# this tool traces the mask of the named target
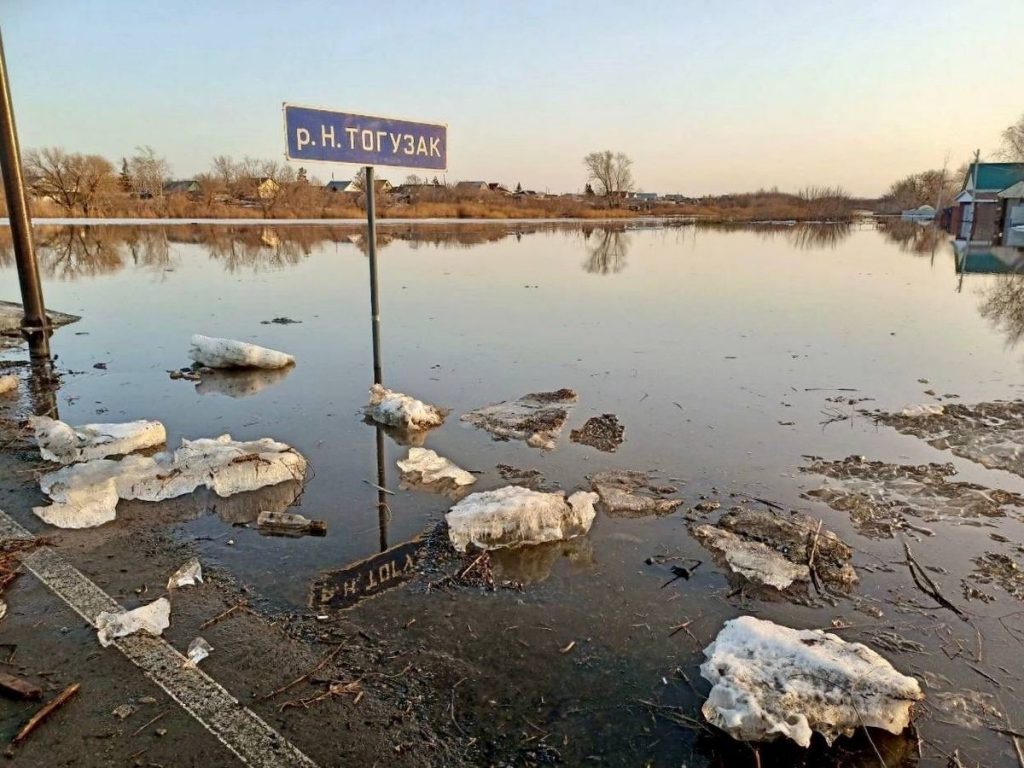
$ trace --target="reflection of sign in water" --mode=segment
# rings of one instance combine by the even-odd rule
[[[284,109],[288,159],[302,161],[332,162],[409,167],[438,170],[446,169],[447,143],[447,126],[317,109],[285,104]]]
[[[322,574],[311,586],[310,607],[318,608],[347,609],[364,599],[372,597],[406,582],[416,574],[415,567],[420,550],[424,545],[423,539],[416,539],[398,545],[365,560],[353,564],[343,569]]]

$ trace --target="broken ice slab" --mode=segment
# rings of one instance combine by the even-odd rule
[[[912,435],[927,441],[929,445],[939,450],[946,450],[990,469],[1002,469],[1024,477],[1024,400],[984,402],[975,405],[945,404],[939,412],[909,416],[905,413],[863,412],[877,421],[892,427],[903,434]]]
[[[910,723],[913,704],[925,698],[916,679],[897,672],[888,661],[863,644],[847,642],[821,630],[796,630],[747,615],[726,622],[714,641],[705,650],[701,673],[713,686],[701,710],[706,720],[740,741],[765,741],[786,736],[801,746],[809,747],[813,732],[819,732],[830,746],[839,735],[851,735],[859,728],[874,726],[899,735]]]
[[[234,441],[228,434],[214,439],[182,440],[182,445],[174,453],[164,452],[152,457],[129,455],[120,460],[98,459],[64,467],[40,478],[40,488],[55,503],[48,507],[37,507],[32,510],[43,520],[59,527],[90,527],[114,519],[117,500],[160,501],[188,494],[203,486],[223,497],[304,478],[307,464],[303,456],[286,444],[267,439],[246,442]]]
[[[595,516],[594,503],[598,498],[596,493],[579,491],[566,498],[564,493],[544,493],[517,486],[508,486],[494,490],[471,494],[453,507],[446,515],[450,541],[458,552],[467,552],[470,548],[487,550],[568,539],[588,533]]]
[[[549,450],[553,448],[568,416],[569,409],[578,399],[576,392],[568,388],[550,392],[531,393],[512,401],[505,401],[473,410],[463,415],[461,419],[494,435],[496,439],[514,439],[525,440],[530,446]]]
[[[203,582],[201,565],[198,558],[192,558],[176,570],[169,579],[167,583],[167,590],[192,586]]]
[[[0,377],[0,395],[5,395],[17,392],[19,383],[18,378],[13,375],[4,375]]]
[[[95,619],[100,644],[106,648],[116,639],[140,632],[159,637],[170,624],[170,602],[162,597],[154,601],[133,610],[119,613],[101,612]]]
[[[24,316],[23,306],[19,303],[0,301],[0,335],[22,337],[22,323]],[[50,310],[46,311],[51,328],[55,328],[79,321],[81,317]]]
[[[900,415],[905,418],[909,418],[914,419],[929,416],[934,416],[943,414],[945,408],[940,404],[917,404],[904,407]]]
[[[799,514],[785,516],[768,511],[740,509],[725,513],[716,525],[704,524],[691,529],[694,536],[734,573],[751,582],[783,591],[795,584],[806,586],[812,580],[811,567],[822,585],[835,589],[847,591],[859,580],[851,564],[852,550],[833,533],[808,516]]]
[[[28,418],[43,460],[67,464],[127,454],[161,445],[166,442],[166,429],[160,421],[141,420],[123,423],[108,423],[87,424],[75,427],[58,420],[43,416]]]
[[[593,489],[598,495],[602,504],[610,515],[623,516],[665,515],[670,513],[683,503],[681,499],[668,499],[663,496],[677,491],[675,487],[661,488],[652,485],[649,476],[646,472],[627,470],[606,470],[597,473],[589,478]]]
[[[302,515],[283,512],[261,511],[257,518],[257,528],[261,534],[301,537],[306,535],[325,536],[327,532],[326,522],[319,520],[312,520]]]
[[[249,343],[230,339],[211,337],[196,334],[191,337],[189,355],[193,361],[212,368],[254,368],[277,369],[295,364],[295,358],[288,354]]]
[[[906,518],[915,517],[927,522],[984,517],[1019,516],[1024,507],[1024,496],[967,482],[953,482],[947,479],[957,472],[953,464],[900,465],[868,460],[858,455],[841,460],[816,459],[801,471],[823,475],[827,478],[823,487],[805,492],[804,497],[823,501],[835,510],[848,512],[855,527],[864,535],[887,539],[902,529],[923,530]]]
[[[373,420],[385,425],[411,430],[423,430],[440,426],[447,415],[447,411],[415,399],[402,393],[390,390],[379,384],[374,384],[370,390],[370,401],[364,409],[365,414]]]
[[[475,476],[433,451],[419,447],[411,447],[407,457],[397,461],[397,465],[402,472],[402,485],[442,493],[452,493],[472,485],[476,482]]]

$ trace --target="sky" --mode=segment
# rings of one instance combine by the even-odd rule
[[[177,179],[207,170],[216,154],[284,159],[283,102],[448,124],[448,180],[481,179],[553,192],[580,191],[586,180],[582,159],[589,151],[609,149],[632,157],[636,187],[645,191],[694,195],[838,184],[855,195],[878,196],[896,178],[928,168],[957,167],[977,149],[990,156],[998,147],[1001,131],[1024,114],[1019,75],[1012,74],[1024,42],[1021,0],[786,0],[692,0],[500,2],[477,0],[398,2],[175,0],[3,0],[0,19],[22,149],[58,145],[72,151],[98,153],[116,161],[149,144],[168,159]],[[351,178],[353,166],[316,164],[308,170],[322,180]],[[412,171],[382,168],[380,175],[397,182]]]

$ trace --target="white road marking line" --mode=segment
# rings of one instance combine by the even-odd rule
[[[139,634],[118,639],[113,643],[124,655],[246,765],[255,768],[316,768],[316,764],[204,672],[195,667],[184,667],[185,657],[161,638]],[[18,556],[25,567],[94,628],[95,618],[101,611],[121,611],[126,610],[50,547],[43,546]],[[33,539],[33,535],[0,509],[0,541]]]

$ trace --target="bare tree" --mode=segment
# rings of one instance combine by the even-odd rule
[[[131,157],[128,162],[129,173],[133,192],[140,197],[162,197],[164,185],[171,175],[171,169],[166,159],[157,155],[153,147],[147,145],[136,147],[136,154]]]
[[[583,161],[588,174],[587,180],[594,182],[594,190],[600,195],[614,195],[624,193],[633,189],[633,181],[631,172],[632,160],[622,152],[614,153],[609,150],[601,152],[593,152],[587,155]]]
[[[86,217],[95,209],[105,195],[116,187],[113,164],[99,155],[70,154],[60,147],[50,147],[37,150],[31,150],[26,153],[24,162],[26,179],[33,194],[51,200],[57,204],[69,215],[79,211]]]
[[[999,154],[1002,159],[1012,162],[1024,162],[1024,115],[1023,113],[1016,123],[1008,127],[1002,134],[1002,144]]]

